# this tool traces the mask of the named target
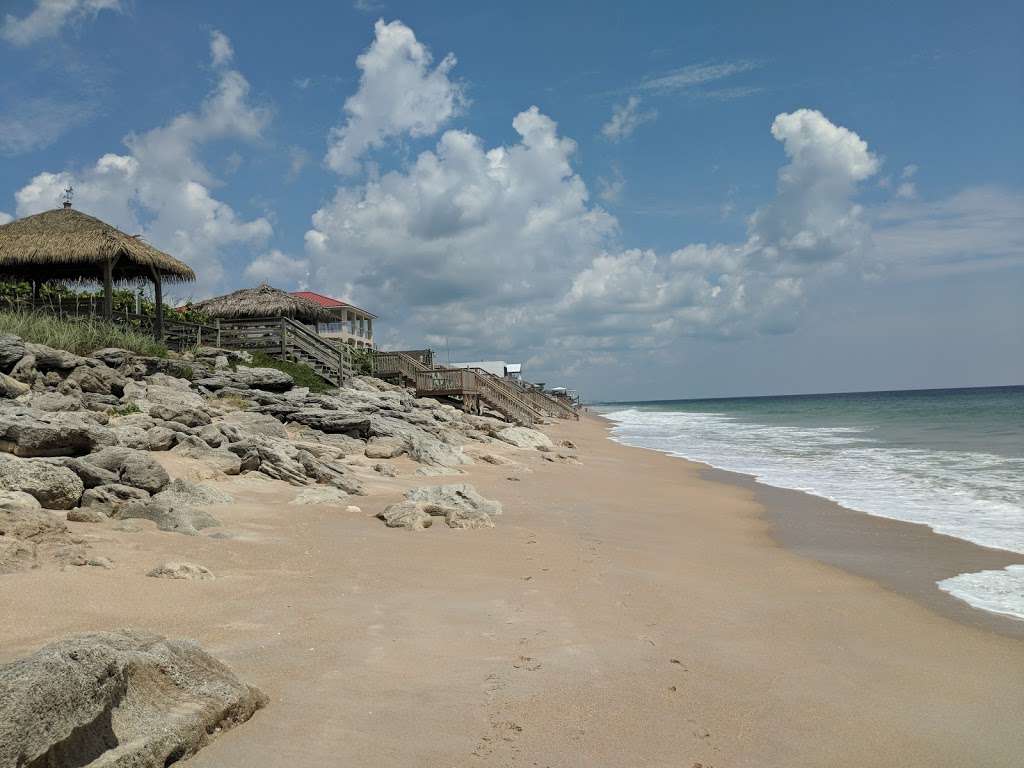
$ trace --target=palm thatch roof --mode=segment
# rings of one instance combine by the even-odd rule
[[[304,323],[329,322],[336,319],[331,313],[313,301],[289,293],[264,283],[257,287],[238,290],[231,293],[196,303],[192,306],[199,311],[210,316],[224,319],[241,318],[287,317]]]
[[[16,220],[0,227],[0,276],[24,280],[56,280],[99,279],[107,260],[113,260],[112,279],[117,282],[152,279],[154,269],[164,281],[180,282],[196,280],[196,275],[190,267],[135,236],[129,235],[96,218],[68,206]]]

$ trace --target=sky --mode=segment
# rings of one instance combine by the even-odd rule
[[[0,0],[0,223],[59,206],[64,188],[74,187],[74,206],[149,241],[194,267],[200,280],[170,292],[176,302],[264,283],[334,295],[375,312],[375,338],[383,348],[434,348],[440,360],[522,360],[527,379],[578,388],[591,401],[1024,384],[1024,8],[1016,2],[796,3],[670,2],[446,3],[97,0]]]

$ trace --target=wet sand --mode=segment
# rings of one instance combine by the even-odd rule
[[[549,464],[535,451],[504,450],[520,467],[473,465],[463,478],[414,478],[414,464],[400,460],[401,479],[378,480],[358,515],[327,506],[288,506],[296,490],[279,483],[225,482],[236,503],[212,508],[233,538],[188,537],[160,532],[140,521],[138,534],[113,530],[113,525],[72,524],[116,569],[51,568],[0,577],[0,659],[8,660],[69,632],[130,625],[170,635],[193,637],[270,696],[272,704],[248,723],[219,737],[191,761],[196,766],[715,766],[1020,766],[1024,745],[1024,642],[989,622],[956,615],[868,563],[881,559],[901,573],[897,548],[872,559],[851,526],[815,533],[795,499],[715,474],[687,461],[611,443],[601,420],[554,424],[550,433],[578,443],[582,466]],[[506,506],[492,530],[389,530],[371,516],[413,485],[466,481]],[[166,559],[187,559],[209,567],[218,578],[211,582],[164,581],[143,574]],[[190,472],[188,460],[155,453],[175,475]],[[929,558],[961,557],[948,542],[930,550]],[[819,561],[845,557],[844,570]]]

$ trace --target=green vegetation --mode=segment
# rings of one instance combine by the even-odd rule
[[[126,330],[100,319],[88,317],[62,319],[50,314],[15,311],[0,311],[0,333],[16,335],[27,341],[69,351],[81,355],[86,355],[99,349],[110,347],[122,348],[146,356],[167,357],[167,347],[157,342],[148,334]]]
[[[335,389],[334,387],[323,379],[311,368],[303,364],[275,359],[261,352],[252,352],[253,366],[260,367],[272,368],[285,372],[292,376],[296,386],[309,388],[311,392],[322,393]]]
[[[87,291],[73,289],[63,283],[42,283],[39,289],[39,300],[56,308],[61,307],[72,313],[76,306],[84,309],[92,305],[99,307],[102,303],[103,295],[101,290]],[[135,291],[122,289],[113,291],[113,311],[117,314],[143,314],[153,316],[155,304],[151,299]],[[26,282],[2,282],[0,286],[0,309],[8,309],[15,310],[28,308],[32,294],[30,284]],[[187,304],[181,308],[174,308],[164,304],[162,309],[165,319],[200,324],[210,324],[210,318]]]
[[[350,359],[355,375],[373,375],[373,351],[366,348],[358,348],[354,347],[350,349]]]
[[[141,410],[135,402],[130,402],[125,405],[114,407],[109,410],[109,414],[113,416],[123,416],[141,412]]]

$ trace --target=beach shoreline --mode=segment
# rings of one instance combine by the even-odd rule
[[[276,481],[222,480],[237,502],[213,508],[230,538],[191,537],[156,531],[147,523],[135,534],[107,525],[69,524],[98,554],[115,560],[114,570],[49,567],[3,576],[2,614],[19,618],[0,627],[0,661],[8,661],[68,633],[131,626],[174,637],[191,637],[269,695],[271,704],[250,722],[225,733],[191,760],[197,766],[357,765],[762,766],[1013,766],[1023,751],[1024,643],[984,621],[955,620],[911,593],[809,558],[767,507],[795,501],[662,453],[623,446],[609,439],[605,420],[586,417],[545,427],[553,439],[576,443],[581,464],[547,462],[538,451],[486,445],[512,464],[474,463],[464,475],[424,478],[409,459],[392,459],[398,478],[366,475],[369,495],[355,499],[361,515],[326,505],[290,506],[297,489]],[[493,529],[388,530],[374,515],[413,486],[466,482],[505,506]],[[157,561],[177,558],[200,562],[218,576],[211,582],[167,581],[143,576]],[[191,471],[188,458],[153,453],[174,477]]]

